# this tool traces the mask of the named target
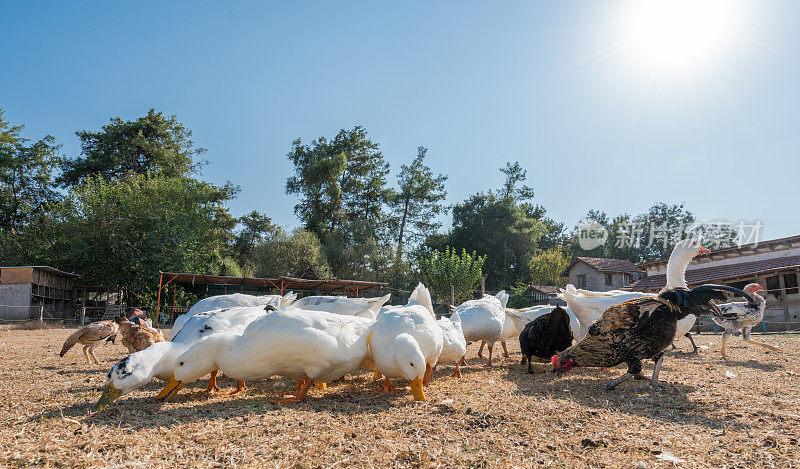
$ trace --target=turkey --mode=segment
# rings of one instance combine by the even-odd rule
[[[84,346],[83,351],[88,364],[90,362],[90,355],[96,364],[100,363],[94,352],[94,348],[99,344],[105,341],[110,341],[113,343],[118,330],[118,325],[113,321],[97,321],[84,326],[80,328],[69,336],[63,345],[60,354],[61,358],[75,345],[79,343]]]
[[[574,367],[612,367],[625,362],[629,368],[624,375],[608,383],[604,389],[610,390],[631,377],[641,378],[642,360],[653,359],[656,363],[652,376],[651,393],[655,392],[658,386],[658,375],[663,362],[663,352],[673,342],[679,321],[691,314],[696,316],[720,313],[711,300],[726,300],[725,292],[731,292],[752,300],[746,292],[732,287],[717,285],[704,285],[691,289],[677,288],[664,290],[658,296],[633,299],[609,308],[589,329],[587,335],[577,344],[551,358],[555,372],[560,375]]]
[[[756,292],[763,291],[762,286],[757,283],[752,283],[744,286],[744,291],[748,293],[752,296],[753,301],[743,302],[734,302],[718,305],[719,315],[712,316],[712,319],[716,324],[725,329],[722,336],[722,344],[721,353],[723,358],[727,359],[726,352],[726,342],[733,334],[741,330],[743,339],[746,342],[764,347],[770,350],[779,351],[780,349],[764,343],[751,340],[750,337],[752,327],[758,324],[762,321],[766,304],[765,298]]]
[[[506,308],[506,314],[514,323],[517,329],[522,331],[528,323],[543,315],[551,312],[558,306],[548,305],[539,305],[518,309]],[[569,315],[570,325],[573,337],[577,337],[580,332],[580,324],[577,318],[569,307],[561,307]]]
[[[571,285],[567,285],[566,289],[561,291],[558,296],[564,300],[577,317],[581,327],[580,333],[576,335],[576,340],[582,340],[591,324],[601,316],[605,310],[612,306],[632,299],[646,297],[654,297],[658,295],[649,293],[615,290],[607,292],[595,292],[578,289]],[[687,288],[685,277],[686,268],[694,257],[710,253],[708,249],[702,247],[697,240],[686,239],[677,243],[670,256],[667,267],[667,283],[664,290],[675,288]],[[693,355],[698,350],[689,332],[695,323],[696,315],[689,314],[679,322],[676,331],[676,337],[687,336],[691,341],[693,348]]]
[[[547,362],[548,358],[566,349],[572,345],[573,335],[570,325],[570,316],[562,307],[556,306],[553,310],[538,317],[525,325],[519,337],[521,351],[523,355],[522,364],[527,363],[527,373],[533,373],[531,362],[533,358],[540,362]]]

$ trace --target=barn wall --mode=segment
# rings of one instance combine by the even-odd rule
[[[31,288],[31,283],[17,283],[13,284],[0,284],[0,320],[11,320],[30,319],[32,316],[32,309],[30,308]]]

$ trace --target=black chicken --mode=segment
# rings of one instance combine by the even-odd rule
[[[572,344],[573,336],[570,326],[570,319],[568,313],[562,308],[557,306],[550,312],[542,315],[527,323],[519,337],[520,345],[523,357],[522,364],[528,363],[527,371],[532,374],[531,359],[533,358],[546,363],[547,359],[557,353],[566,349]]]
[[[609,308],[588,330],[588,335],[576,345],[551,358],[555,371],[560,375],[575,366],[590,367],[612,367],[625,362],[629,368],[624,375],[608,383],[604,388],[610,390],[631,377],[641,377],[642,359],[653,359],[656,363],[652,376],[651,389],[654,393],[658,386],[658,376],[663,360],[663,352],[674,340],[677,322],[689,314],[702,315],[719,314],[719,310],[710,300],[726,300],[725,292],[732,292],[751,300],[750,295],[737,288],[719,285],[704,285],[688,290],[680,288],[667,290],[657,296],[634,299]]]

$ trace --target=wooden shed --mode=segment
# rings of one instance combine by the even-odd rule
[[[0,320],[22,320],[38,318],[42,309],[46,317],[57,318],[72,317],[73,281],[78,275],[47,266],[10,266],[0,268]]]

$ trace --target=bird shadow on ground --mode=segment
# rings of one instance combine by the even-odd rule
[[[548,364],[533,364],[534,374],[528,374],[523,365],[516,365],[506,367],[505,379],[517,386],[517,393],[529,396],[553,398],[562,397],[576,402],[585,407],[606,411],[611,408],[620,412],[669,423],[684,423],[688,421],[715,430],[730,428],[745,430],[750,426],[708,416],[715,409],[706,403],[690,400],[688,395],[698,389],[678,382],[668,382],[671,370],[667,363],[662,370],[660,384],[655,396],[650,395],[650,380],[630,380],[621,384],[616,389],[607,391],[601,387],[627,370],[625,366],[607,370],[575,368],[561,378],[552,373],[552,367]],[[649,374],[653,364],[649,365],[644,374]]]
[[[304,402],[290,404],[278,404],[270,401],[282,397],[284,393],[293,392],[295,387],[287,385],[277,390],[272,385],[283,380],[270,378],[250,385],[246,394],[235,396],[225,396],[197,391],[182,391],[168,403],[152,399],[162,387],[163,383],[154,382],[138,390],[146,392],[148,396],[138,397],[121,397],[101,412],[94,412],[95,401],[91,400],[66,407],[54,408],[29,417],[29,421],[52,418],[79,418],[86,424],[109,427],[120,427],[137,430],[197,421],[280,414],[285,407],[304,412],[331,412],[355,417],[372,415],[384,412],[391,408],[416,405],[405,385],[405,380],[392,380],[397,391],[385,393],[372,393],[381,383],[361,376],[349,378],[344,382],[330,383],[325,394],[313,388]],[[220,378],[217,383],[224,390],[234,388],[236,381],[226,378]],[[197,381],[195,389],[205,389],[206,381]],[[187,406],[170,407],[174,404],[191,404]],[[86,388],[90,390],[101,388]]]
[[[86,369],[78,368],[68,369],[70,368],[64,369],[63,367],[51,366],[44,366],[40,369],[56,371],[54,372],[59,375],[87,374],[91,374],[93,375],[98,373],[98,370],[94,369]]]
[[[740,360],[733,360],[729,358],[726,360],[720,360],[720,364],[728,366],[740,367],[744,367],[764,371],[770,371],[770,372],[785,368],[782,364],[769,363],[765,363],[757,361],[752,359],[744,361]]]

